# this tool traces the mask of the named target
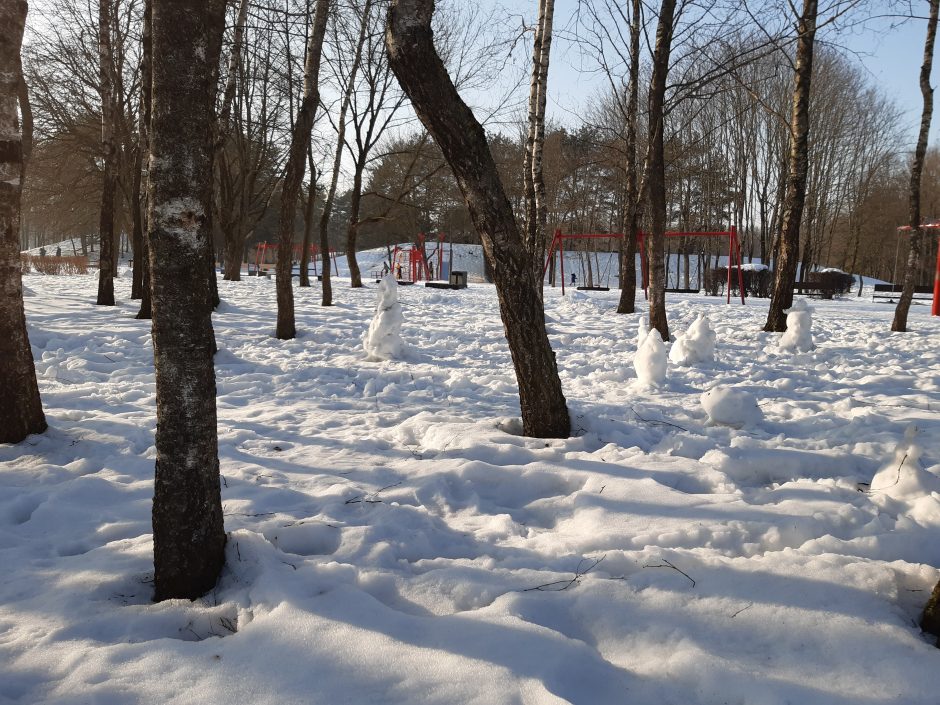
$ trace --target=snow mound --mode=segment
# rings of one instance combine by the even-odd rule
[[[363,339],[363,345],[368,359],[374,361],[396,359],[401,357],[403,349],[403,341],[401,335],[401,329],[403,322],[402,307],[398,300],[397,283],[390,272],[379,282],[378,291],[378,301],[375,313],[369,328]]]
[[[808,306],[803,299],[795,299],[791,308],[787,312],[787,329],[779,341],[779,347],[783,350],[789,350],[795,352],[808,352],[815,348],[812,337],[812,308]]]
[[[670,350],[669,359],[673,363],[681,365],[688,365],[700,362],[713,362],[716,334],[711,328],[707,318],[703,315],[699,315],[689,328],[684,335],[680,334]]]
[[[897,516],[907,515],[921,524],[940,524],[940,478],[924,469],[920,461],[923,451],[916,439],[919,431],[918,427],[913,424],[907,428],[904,438],[897,445],[892,459],[875,474],[871,482],[869,491],[875,504]]]
[[[762,413],[754,396],[745,390],[731,387],[716,387],[703,393],[700,398],[703,407],[712,423],[730,426],[738,428],[750,425],[762,419]]]
[[[653,387],[660,386],[665,381],[667,365],[667,358],[665,345],[658,330],[652,329],[644,337],[637,351],[634,361],[634,365],[638,380],[642,386]]]

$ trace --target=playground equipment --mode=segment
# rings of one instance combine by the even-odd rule
[[[399,284],[409,285],[419,281],[431,281],[437,279],[445,279],[449,273],[452,257],[445,261],[443,254],[445,238],[445,233],[438,233],[436,247],[432,254],[430,261],[427,255],[426,236],[422,233],[418,235],[417,243],[405,245],[396,245],[393,251],[391,259],[392,272]],[[433,265],[436,258],[436,269]]]
[[[940,238],[938,238],[938,244],[931,310],[931,316],[940,316]],[[930,233],[936,234],[940,233],[940,222],[929,222],[921,225],[921,230]],[[899,237],[896,253],[894,272],[892,280],[897,282],[897,270],[898,252],[900,244],[900,238]],[[909,225],[898,227],[898,233],[910,233],[911,227]]]
[[[728,231],[667,231],[664,237],[685,237],[728,238],[728,261],[727,302],[730,303],[732,270],[737,272],[739,289],[742,305],[745,305],[743,281],[741,270],[741,256],[740,245],[735,228],[733,225]],[[605,239],[609,240],[620,240],[624,237],[622,233],[563,234],[560,230],[556,230],[547,254],[542,276],[544,277],[554,259],[556,252],[559,254],[562,295],[565,295],[565,241],[588,241]],[[644,294],[648,297],[649,274],[645,243],[646,234],[640,230],[638,248],[641,259],[642,283]],[[578,290],[609,290],[609,286],[577,286]],[[613,257],[608,257],[606,272],[605,276],[609,276],[609,270]],[[595,262],[599,262],[595,251]],[[592,256],[589,251],[587,257]]]
[[[265,241],[257,244],[254,263],[254,269],[249,261],[249,276],[259,276],[268,272],[270,268],[276,266],[279,244],[270,244]],[[312,264],[314,276],[318,276],[319,248],[311,243],[308,253],[309,257],[308,262]],[[292,271],[294,263],[300,262],[303,246],[295,243],[292,247],[292,255],[291,259]],[[335,250],[330,247],[329,254],[333,264],[334,275],[338,275],[338,268]]]

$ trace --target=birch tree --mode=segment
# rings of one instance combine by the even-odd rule
[[[923,107],[919,133],[911,169],[909,193],[909,216],[910,238],[903,290],[894,314],[891,330],[897,332],[906,332],[908,315],[916,282],[918,265],[923,257],[924,245],[924,236],[921,220],[921,186],[922,174],[933,110],[933,89],[930,84],[930,77],[932,66],[940,0],[929,0],[930,13],[927,25],[927,33],[920,76],[920,85],[923,101]]]
[[[113,82],[113,62],[111,36],[111,0],[99,0],[98,44],[99,48],[99,89],[101,101],[101,153],[103,164],[103,180],[101,196],[99,231],[99,275],[97,305],[114,305],[114,275],[117,261],[114,238],[114,203],[116,186],[114,133],[115,125],[115,112]]]
[[[32,353],[28,337],[23,301],[22,270],[20,260],[20,215],[22,186],[24,174],[23,139],[18,112],[18,95],[22,77],[20,53],[27,12],[26,0],[5,0],[0,6],[0,443],[18,443],[31,433],[42,433],[47,427],[40,398]]]

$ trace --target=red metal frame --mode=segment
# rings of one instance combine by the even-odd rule
[[[391,260],[392,272],[399,281],[406,281],[415,282],[424,280],[429,281],[433,280],[425,252],[425,235],[420,233],[416,244],[401,246],[395,245]],[[444,233],[438,233],[437,264],[437,275],[441,276],[443,260],[443,245],[445,238]],[[400,264],[403,270],[399,276],[397,269]],[[403,258],[399,263],[399,256]]]
[[[931,310],[931,316],[940,316],[940,238],[938,238],[938,245],[933,296]],[[934,230],[940,232],[940,223],[927,223],[921,225],[921,230]],[[912,228],[908,225],[897,228],[899,232],[909,232]]]
[[[740,244],[737,235],[736,229],[733,225],[728,231],[666,231],[665,237],[727,237],[729,241],[727,277],[727,302],[730,303],[731,293],[731,275],[732,267],[736,267],[738,274],[739,291],[742,305],[745,304]],[[547,255],[542,275],[543,279],[556,250],[561,253],[560,262],[561,283],[562,295],[565,295],[564,256],[564,240],[601,239],[622,239],[625,235],[617,233],[562,234],[559,228],[555,233]],[[638,248],[641,258],[641,267],[644,295],[648,297],[649,274],[645,246],[645,234],[640,230]],[[938,281],[940,281],[940,253],[938,253]]]

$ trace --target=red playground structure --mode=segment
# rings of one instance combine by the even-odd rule
[[[731,296],[732,270],[737,270],[739,291],[742,305],[745,304],[740,245],[737,235],[736,229],[733,225],[729,230],[697,232],[691,231],[666,231],[665,237],[687,237],[728,238],[728,244],[727,302],[730,303]],[[571,240],[623,239],[624,235],[620,233],[562,234],[560,230],[556,230],[547,254],[542,276],[544,277],[556,253],[560,255],[560,267],[562,295],[565,295],[565,242]],[[644,293],[648,298],[649,273],[645,243],[646,234],[640,231],[638,249],[641,259],[642,282]]]
[[[938,238],[937,258],[936,263],[931,311],[931,316],[940,316],[940,238]],[[923,223],[920,228],[927,233],[933,231],[933,234],[940,234],[940,223]],[[910,225],[898,227],[898,232],[909,233],[911,230]],[[895,271],[897,267],[897,256],[896,254],[895,267]],[[896,282],[896,274],[894,278]]]
[[[443,251],[445,236],[442,232],[437,234],[438,241],[436,249],[436,269],[433,261],[429,262],[426,253],[424,233],[418,235],[418,243],[407,245],[396,245],[391,256],[392,273],[400,284],[413,284],[419,281],[430,281],[443,277],[444,262]]]

